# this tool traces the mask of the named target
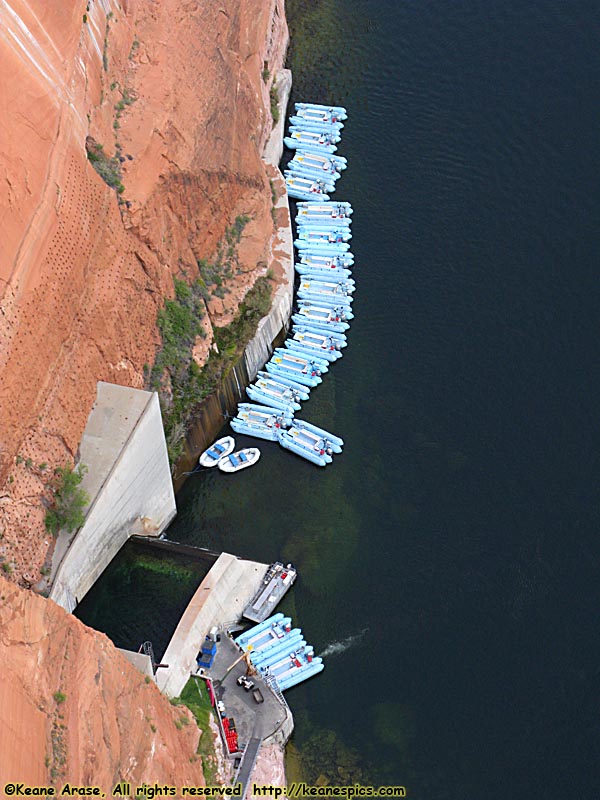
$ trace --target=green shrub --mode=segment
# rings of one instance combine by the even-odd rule
[[[120,193],[124,192],[124,187],[122,183],[121,166],[120,162],[117,156],[111,158],[106,155],[102,146],[89,138],[86,142],[86,150],[88,159],[96,171],[108,186]]]
[[[272,205],[275,206],[277,202],[278,199],[277,190],[274,183],[272,179],[270,178],[269,180],[271,193]]]
[[[121,101],[123,105],[130,105],[136,101],[138,98],[131,94],[129,88],[124,88],[122,92],[122,101]]]
[[[279,100],[278,91],[275,83],[272,84],[270,91],[270,106],[271,114],[273,121],[274,125],[278,123],[280,115],[279,112]]]
[[[174,465],[182,451],[185,437],[200,403],[214,391],[233,362],[238,359],[255,332],[259,321],[269,311],[271,302],[271,284],[267,278],[260,278],[247,294],[231,324],[214,330],[218,353],[211,349],[206,365],[199,367],[191,355],[197,338],[205,335],[201,322],[204,315],[205,303],[212,294],[223,297],[227,290],[223,284],[225,278],[231,277],[237,258],[236,249],[245,226],[251,218],[241,214],[226,231],[224,239],[217,248],[217,255],[214,263],[198,258],[199,278],[190,284],[174,278],[175,298],[166,300],[157,320],[162,340],[162,345],[149,376],[149,387],[159,393],[164,428],[170,462]]]
[[[63,692],[59,691],[58,691],[54,693],[53,697],[57,704],[61,704],[66,700],[66,696]]]
[[[238,215],[236,218],[232,226],[226,228],[225,234],[225,238],[228,244],[238,244],[241,240],[241,235],[245,227],[251,219],[251,217],[247,215]]]
[[[53,506],[46,512],[45,526],[55,537],[61,529],[71,532],[82,526],[85,520],[84,509],[89,501],[88,494],[79,486],[87,470],[82,464],[76,472],[71,466],[60,467],[56,468],[52,488],[54,492]]]
[[[105,35],[103,45],[102,62],[104,71],[108,73],[108,38],[110,26],[110,21],[111,17],[109,14],[106,21]]]
[[[207,690],[203,682],[191,676],[182,692],[180,698],[181,702],[191,710],[202,733],[198,747],[197,752],[202,761],[202,767],[207,785],[216,784],[216,772],[215,767],[216,759],[213,739],[210,733],[210,718],[214,716]]]

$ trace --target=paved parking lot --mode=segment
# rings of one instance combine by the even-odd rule
[[[251,738],[266,739],[280,727],[286,716],[286,710],[277,697],[258,675],[251,676],[251,679],[260,690],[264,699],[264,703],[258,703],[254,700],[252,691],[247,691],[236,683],[238,677],[246,674],[246,664],[243,659],[227,673],[227,669],[239,658],[241,652],[229,637],[222,633],[221,640],[217,645],[217,654],[212,667],[208,672],[212,679],[217,698],[224,702],[226,717],[234,718],[240,746],[244,746]]]

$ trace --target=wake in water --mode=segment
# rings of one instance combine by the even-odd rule
[[[322,657],[337,655],[342,653],[360,642],[369,629],[368,626],[356,634],[349,636],[342,640],[333,642],[327,645],[320,655]]]

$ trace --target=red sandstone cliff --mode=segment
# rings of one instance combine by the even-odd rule
[[[110,789],[121,779],[139,787],[143,782],[175,785],[205,785],[200,762],[195,755],[200,734],[191,713],[183,707],[172,707],[153,682],[148,682],[115,648],[107,637],[88,628],[51,601],[31,594],[0,578],[0,662],[3,668],[0,683],[0,786],[11,780],[33,786],[50,785],[61,787],[67,779],[74,784],[100,786],[110,797]]]
[[[239,250],[241,270],[225,300],[212,300],[208,324],[225,324],[242,295],[269,264],[273,231],[271,192],[261,153],[270,129],[269,78],[282,64],[288,37],[282,0],[222,0],[218,3],[190,0],[59,0],[8,0],[0,5],[0,214],[2,225],[0,240],[0,552],[24,584],[37,580],[48,546],[42,501],[45,470],[73,459],[100,380],[142,387],[144,364],[152,364],[158,341],[156,317],[164,297],[173,293],[172,275],[197,276],[196,259],[211,256],[227,225],[241,214],[250,216]],[[124,190],[120,195],[104,183],[86,158],[85,142],[90,135],[108,156],[120,155]]]

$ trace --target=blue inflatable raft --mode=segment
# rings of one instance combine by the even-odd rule
[[[271,378],[268,379],[258,378],[255,383],[247,387],[246,392],[251,399],[256,402],[288,413],[300,410],[301,406],[299,393],[293,389],[275,381]]]
[[[303,131],[295,131],[290,135],[283,138],[284,144],[290,149],[300,149],[304,147],[317,148],[325,153],[334,153],[338,150],[336,145],[340,140],[340,136],[327,135]]]
[[[302,191],[310,191],[310,185],[315,184],[322,191],[331,192],[335,191],[335,179],[331,176],[326,175],[322,176],[312,175],[306,174],[300,171],[285,169],[284,174],[286,181],[294,181],[294,185],[298,187]],[[297,182],[301,180],[307,182],[304,188]]]
[[[320,133],[332,133],[337,135],[341,135],[341,131],[344,126],[342,122],[313,121],[305,119],[294,114],[289,120],[289,131],[306,131]]]
[[[337,157],[332,155],[319,154],[302,150],[297,150],[293,158],[288,164],[289,169],[303,168],[313,171],[318,174],[336,174],[338,178],[346,166],[342,161],[336,162]]]
[[[301,298],[297,300],[298,313],[303,313],[305,309],[310,312],[313,311],[323,313],[333,313],[336,320],[349,321],[353,319],[354,315],[349,304],[345,304],[339,300],[329,300],[325,298],[315,301]]]
[[[265,371],[259,371],[256,377],[267,380],[276,380],[277,383],[291,388],[295,391],[301,400],[309,400],[310,388],[304,385],[287,378],[278,377],[277,379],[274,379],[272,375]]]
[[[279,444],[283,447],[306,459],[319,466],[323,467],[332,462],[332,455],[326,451],[322,437],[318,437],[311,434],[298,428],[294,428],[287,431],[280,431],[278,435]]]
[[[309,276],[301,278],[298,292],[319,293],[326,293],[334,296],[348,296],[354,293],[355,289],[355,281],[351,277],[344,280],[320,280]]]
[[[325,332],[333,331],[342,332],[346,331],[351,326],[340,315],[335,313],[333,309],[319,308],[300,308],[298,312],[292,315],[292,321],[297,324],[302,325],[309,325],[315,329],[321,330]]]
[[[320,374],[320,370],[309,368],[298,363],[296,364],[290,363],[289,359],[284,360],[277,354],[265,365],[266,371],[273,375],[291,379],[306,386],[312,387],[316,386],[322,382],[322,378]]]
[[[337,349],[334,344],[329,347],[323,345],[315,339],[303,334],[297,334],[292,338],[285,341],[283,345],[293,351],[308,354],[314,354],[330,362],[335,361],[342,357],[341,351]],[[323,340],[329,338],[323,335]],[[317,336],[312,333],[312,337]]]
[[[348,242],[352,237],[352,232],[348,226],[336,227],[331,228],[315,226],[308,224],[298,226],[298,241],[305,241],[306,245],[299,249],[312,249],[309,245],[313,244],[318,246],[322,244],[338,244],[344,242]]]
[[[319,158],[331,161],[335,166],[338,171],[344,171],[347,167],[347,159],[343,156],[335,154],[325,154],[319,147],[315,148],[312,148],[308,146],[304,146],[297,151],[303,155],[312,156],[310,157],[318,156]],[[347,202],[346,205],[351,206]]]
[[[278,363],[287,368],[299,368],[309,373],[316,372],[316,376],[327,371],[329,367],[328,363],[323,360],[311,354],[293,353],[288,349],[284,347],[277,347],[274,351],[271,361],[277,358],[282,359]]]
[[[346,201],[331,201],[322,203],[314,201],[304,201],[297,204],[299,213],[304,212],[313,214],[318,213],[322,213],[328,216],[347,217],[352,216],[353,209],[350,203]]]
[[[315,111],[323,113],[328,113],[334,115],[338,119],[343,121],[343,120],[347,119],[347,112],[345,107],[329,105],[301,102],[297,102],[295,105],[295,109],[297,113],[308,111]]]
[[[280,691],[285,691],[298,683],[303,681],[319,673],[325,668],[320,657],[315,657],[311,663],[308,663],[300,668],[290,672],[289,674],[277,681]]]
[[[328,195],[325,191],[324,186],[321,182],[294,175],[287,175],[285,179],[287,192],[290,197],[300,199],[307,199],[317,197],[324,199],[328,199]]]
[[[348,242],[340,241],[331,242],[324,239],[320,241],[301,239],[295,239],[293,243],[295,248],[301,251],[306,251],[314,255],[319,255],[334,256],[343,254],[349,251],[350,245]]]
[[[287,167],[284,171],[284,176],[292,175],[296,175],[310,179],[322,181],[326,189],[330,192],[335,191],[335,183],[340,177],[340,173],[334,168],[330,170],[322,170],[305,166],[302,162],[290,161]]]
[[[350,269],[317,269],[308,264],[300,263],[295,264],[295,270],[300,276],[317,280],[341,280],[350,279],[352,272]]]
[[[229,422],[234,431],[240,434],[244,434],[271,441],[276,441],[279,430],[289,426],[290,420],[289,416],[271,407],[259,406],[243,409],[240,404],[236,417]]]
[[[297,334],[304,335],[304,338],[312,339],[312,341],[317,341],[328,347],[332,345],[336,348],[343,348],[347,346],[347,338],[346,334],[337,332],[330,332],[325,334],[321,331],[315,331],[308,325],[293,325],[292,330],[295,339]]]
[[[291,617],[284,617],[284,613],[278,612],[262,622],[245,631],[235,638],[234,641],[240,647],[245,648],[262,631],[269,629],[273,629],[280,628],[283,637],[286,627],[291,631]]]
[[[297,359],[308,360],[312,369],[316,369],[322,374],[326,373],[329,368],[329,361],[321,355],[307,350],[299,346],[290,345],[282,348],[276,348],[275,354],[281,357],[285,361],[290,358]]]
[[[329,432],[303,420],[295,419],[291,425],[295,427],[308,432],[315,436],[319,436],[323,438],[328,446],[330,447],[334,453],[341,453],[344,443],[343,439]]]
[[[321,252],[326,246],[322,246],[318,248],[311,247],[310,250],[304,250],[298,254],[302,263],[312,265],[318,269],[339,268],[343,268],[352,266],[354,262],[354,255],[350,251],[333,253],[329,250]]]

